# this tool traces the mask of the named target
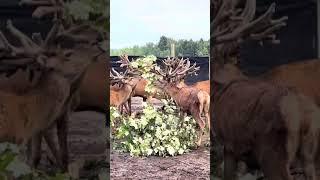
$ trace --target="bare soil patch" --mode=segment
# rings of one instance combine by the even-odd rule
[[[171,157],[158,157],[154,156],[146,157],[132,157],[127,153],[121,153],[111,150],[111,158],[110,163],[111,179],[168,179],[172,180],[203,179],[209,179],[210,167],[210,152],[208,147],[201,147],[197,149],[182,155]]]

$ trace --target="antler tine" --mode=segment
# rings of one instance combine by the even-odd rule
[[[196,67],[196,63],[194,63],[190,68],[190,62],[191,61],[187,60],[187,64],[184,68],[184,70],[177,72],[177,75],[182,75],[183,77],[189,74],[196,74],[196,71],[200,70],[200,67]]]
[[[172,76],[175,76],[180,69],[184,67],[183,66],[186,60],[187,61],[189,60],[187,59],[183,59],[183,57],[179,60],[178,58],[174,63],[176,64],[173,64],[175,69],[172,73]],[[190,61],[189,64],[190,66]]]
[[[28,58],[31,60],[36,58],[38,56],[44,52],[44,49],[37,43],[33,42],[33,40],[20,31],[12,24],[11,20],[7,20],[7,26],[8,32],[14,36],[18,41],[21,45],[21,47],[17,47],[9,43],[9,42],[3,33],[0,30],[0,39],[2,46],[0,49],[2,55],[0,56],[7,58]],[[41,41],[40,36],[36,37],[34,33],[33,39],[34,38],[38,38],[37,40]]]
[[[118,63],[121,63],[120,67],[124,67],[125,66],[129,67],[130,62],[128,56],[129,55],[123,54],[125,55],[120,55],[120,60],[116,62]]]
[[[21,0],[19,4],[20,5],[26,5],[33,6],[37,6],[32,15],[32,17],[39,18],[52,14],[54,14],[55,20],[58,19],[59,14],[60,12],[60,17],[61,19],[64,10],[63,9],[64,1],[62,0]]]
[[[158,66],[155,66],[153,70],[153,72],[163,77],[166,77],[166,73]]]
[[[162,61],[165,66],[165,70],[164,71],[160,69],[156,69],[156,73],[160,75],[165,78],[167,79],[165,80],[172,82],[177,81],[182,78],[183,78],[188,74],[193,74],[200,69],[198,68],[200,67],[196,67],[196,63],[194,64],[190,67],[191,64],[189,59],[188,58],[186,59],[180,58],[182,59],[174,58],[170,59],[170,58],[165,59],[167,60]]]
[[[245,8],[241,15],[242,19],[242,23],[233,23],[230,19],[229,24],[225,24],[226,27],[224,29],[225,33],[221,34],[222,30],[213,33],[214,44],[225,43],[223,42],[234,41],[241,38],[251,38],[251,34],[257,34],[261,35],[251,39],[260,40],[267,38],[271,34],[277,29],[281,27],[286,25],[285,21],[287,20],[287,16],[273,21],[272,17],[275,11],[275,3],[272,3],[268,10],[262,15],[260,17],[253,21],[252,20],[255,14],[256,0],[247,0],[246,3]],[[231,29],[226,32],[227,27],[232,25],[236,27]],[[220,29],[222,28],[216,27],[213,29]],[[225,9],[221,9],[222,12]],[[217,24],[217,22],[212,23]],[[233,32],[228,32],[231,30]],[[217,21],[215,18],[214,21]]]
[[[42,49],[28,37],[20,31],[15,27],[13,25],[11,20],[8,20],[7,23],[7,28],[10,33],[18,39],[25,50],[25,54],[26,53],[30,55],[33,55],[37,54],[42,51]]]

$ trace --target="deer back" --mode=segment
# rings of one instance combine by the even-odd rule
[[[213,105],[213,115],[215,118],[214,127],[217,134],[224,141],[227,148],[234,149],[239,149],[235,152],[243,153],[249,150],[257,140],[256,138],[259,134],[263,134],[272,136],[278,134],[273,131],[286,131],[287,127],[287,122],[282,118],[280,104],[280,99],[289,93],[287,89],[278,88],[269,84],[252,80],[243,80],[239,81],[233,82],[219,89],[215,89]],[[282,137],[279,140],[283,141],[278,143],[286,143]]]

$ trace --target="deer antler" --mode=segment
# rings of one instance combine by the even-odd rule
[[[40,33],[33,33],[31,38],[30,38],[20,31],[13,25],[11,20],[8,20],[6,28],[7,28],[9,33],[13,35],[14,38],[18,40],[20,46],[16,46],[10,43],[4,34],[0,30],[0,58],[1,56],[0,65],[1,66],[0,73],[12,74],[14,72],[18,72],[17,70],[22,67],[29,69],[31,73],[26,73],[25,76],[31,76],[37,78],[44,70],[54,68],[57,62],[50,62],[55,61],[54,59],[60,58],[69,57],[72,52],[64,49],[60,49],[57,44],[55,40],[59,30],[60,25],[60,21],[56,21],[44,41]],[[36,84],[37,80],[32,80],[28,83]]]
[[[140,71],[136,68],[132,67],[130,64],[130,59],[129,61],[128,55],[125,54],[123,55],[118,56],[120,57],[120,60],[115,63],[121,63],[120,67],[125,67],[127,69],[128,73],[128,75],[135,76],[139,76],[141,75]]]
[[[219,8],[211,24],[213,31],[211,35],[214,44],[218,44],[238,40],[240,44],[244,39],[262,40],[266,39],[269,40],[273,43],[279,43],[274,34],[273,35],[274,31],[286,25],[285,21],[289,18],[284,17],[277,19],[271,19],[275,12],[275,3],[273,3],[265,13],[256,19],[254,21],[253,19],[255,15],[256,7],[256,0],[246,0],[245,7],[242,11],[236,8],[240,1],[233,3],[236,1],[228,0],[222,1],[214,0],[214,5]],[[241,14],[238,13],[241,12]]]
[[[16,47],[13,45],[9,43],[9,42],[2,32],[0,30],[0,39],[3,46],[0,50],[2,57],[12,58],[21,57],[34,58],[43,53],[44,49],[41,47],[36,43],[35,43],[28,37],[21,32],[15,27],[13,25],[11,20],[7,20],[7,26],[6,26],[9,32],[19,41],[22,46],[23,47]]]
[[[55,20],[58,19],[59,15],[61,17],[63,16],[64,8],[63,10],[64,5],[64,1],[62,0],[21,0],[19,4],[21,5],[36,6],[38,6],[37,7],[34,12],[33,11],[32,17],[37,18],[41,18],[49,15],[54,14],[54,18]]]
[[[168,58],[162,61],[162,63],[164,66],[164,70],[160,68],[155,68],[154,70],[157,74],[161,76],[166,80],[171,82],[180,80],[184,78],[188,75],[194,74],[197,75],[196,73],[199,69],[200,71],[200,67],[196,67],[196,63],[195,63],[191,66],[189,59],[185,59],[181,58],[181,59],[176,58],[172,58],[172,59],[168,57]]]
[[[120,67],[125,67],[123,66],[127,67],[131,67],[128,65],[130,65],[130,61],[129,60],[128,55],[125,54],[123,55],[118,56],[120,57],[120,60],[115,63],[121,63]]]
[[[127,70],[124,72],[120,72],[116,71],[113,67],[110,72],[110,80],[111,84],[118,83],[122,83],[120,84],[124,83],[124,80],[128,78],[128,70]]]
[[[280,43],[280,39],[279,41],[274,33],[277,30],[286,25],[286,21],[289,17],[282,17],[278,19],[272,19],[275,12],[275,3],[271,4],[267,11],[263,14],[255,19],[256,4],[256,0],[212,0],[213,8],[215,13],[213,21],[211,23],[211,29],[213,29],[211,36],[212,43],[215,50],[214,55],[220,54],[220,57],[215,59],[215,61],[223,61],[227,60],[230,61],[230,57],[226,57],[233,55],[238,52],[238,50],[242,42],[246,40],[256,40],[261,43],[264,41],[270,42],[274,44]],[[244,9],[240,9],[241,6],[244,6]]]

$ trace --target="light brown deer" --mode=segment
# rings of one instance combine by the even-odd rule
[[[174,58],[172,59],[169,58],[163,61],[164,66],[162,69],[158,68],[154,71],[164,79],[159,80],[156,84],[159,88],[164,90],[171,97],[172,97],[183,113],[184,112],[190,113],[195,119],[200,128],[197,145],[200,146],[202,139],[203,132],[206,125],[207,125],[210,131],[210,117],[209,112],[210,100],[210,96],[204,91],[198,90],[197,88],[189,87],[179,87],[178,84],[186,75],[190,74],[194,74],[200,68],[195,66],[196,64],[190,67],[190,61],[187,59],[183,59],[183,58],[179,60]],[[202,113],[204,113],[206,117],[204,121],[201,117]]]
[[[285,26],[286,17],[281,18],[276,20],[272,19],[275,9],[275,4],[272,4],[266,13],[255,19],[255,9],[256,3],[254,0],[240,1],[225,1],[213,0],[214,18],[211,24],[214,28],[211,37],[213,47],[211,51],[214,60],[212,78],[214,82],[214,91],[210,93],[213,94],[214,103],[212,108],[215,118],[215,132],[224,145],[225,175],[224,179],[235,179],[235,174],[236,162],[240,160],[255,162],[256,165],[260,166],[266,177],[271,180],[282,179],[292,179],[289,168],[292,164],[294,159],[298,158],[302,158],[305,174],[307,179],[316,179],[315,174],[314,162],[318,144],[319,124],[320,111],[311,99],[301,94],[292,88],[278,85],[268,82],[260,78],[249,78],[243,75],[237,67],[226,63],[236,63],[240,45],[245,40],[251,39],[260,41],[267,40],[273,43],[279,43],[273,32],[281,27]],[[237,9],[244,5],[243,9]],[[297,158],[296,153],[300,153]]]
[[[132,81],[133,76],[137,75],[135,74],[134,73],[134,69],[127,68],[127,69],[124,73],[118,72],[114,69],[112,68],[111,72],[110,73],[110,83],[113,84],[117,84],[117,86],[110,86],[110,105],[115,107],[121,111],[123,110],[122,107],[123,105],[127,110],[128,111],[130,115],[131,113],[131,99],[132,95],[135,91],[136,83]]]

